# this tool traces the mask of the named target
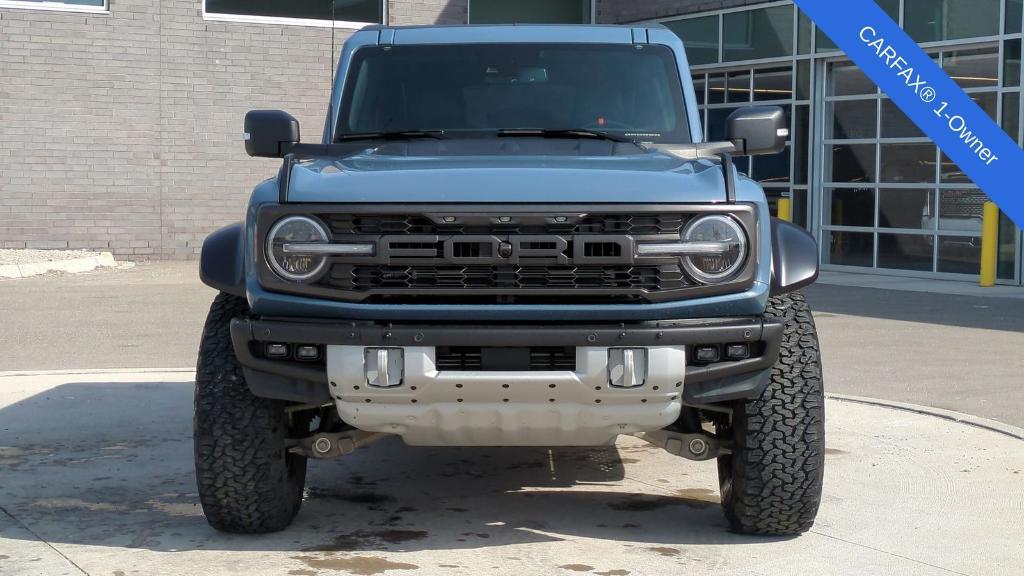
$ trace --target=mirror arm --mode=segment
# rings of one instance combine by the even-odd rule
[[[283,204],[287,203],[291,177],[292,169],[296,162],[295,153],[289,153],[284,156],[282,166],[280,170],[278,181],[279,189],[279,202]]]
[[[723,172],[726,195],[726,202],[732,204],[736,203],[736,186],[732,156],[729,152],[723,152],[718,155]]]

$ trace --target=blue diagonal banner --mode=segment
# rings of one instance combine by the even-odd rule
[[[889,96],[896,105],[959,166],[962,171],[992,199],[1015,224],[1024,228],[1024,152],[910,37],[872,0],[795,0],[795,2],[850,59]]]

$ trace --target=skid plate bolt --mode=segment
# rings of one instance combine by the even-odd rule
[[[689,449],[692,455],[697,456],[702,456],[706,453],[708,449],[708,445],[706,441],[699,438],[697,438],[690,441],[689,445]]]
[[[313,444],[313,450],[318,454],[324,455],[329,453],[332,448],[332,444],[331,440],[325,437],[320,437],[315,440]]]

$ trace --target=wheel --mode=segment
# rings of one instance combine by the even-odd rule
[[[264,533],[282,530],[289,525],[301,506],[306,473],[306,457],[287,452],[285,442],[290,426],[284,402],[255,397],[249,390],[232,346],[229,330],[230,320],[247,314],[248,306],[244,299],[221,293],[214,300],[205,324],[199,353],[195,386],[193,427],[196,475],[200,501],[209,524],[218,530],[234,533]]]
[[[770,298],[765,317],[784,319],[785,325],[779,360],[772,369],[770,382],[758,399],[735,404],[731,424],[718,432],[731,436],[734,446],[731,454],[718,459],[722,507],[733,531],[742,533],[766,535],[794,535],[806,531],[813,525],[822,494],[824,459],[824,400],[818,338],[811,313],[802,295],[797,292]]]

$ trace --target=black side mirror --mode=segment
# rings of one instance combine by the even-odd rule
[[[300,142],[300,135],[299,122],[292,116],[284,111],[276,110],[253,110],[246,114],[244,122],[244,130],[245,148],[248,155],[255,157],[281,158],[288,154],[294,146]]]
[[[783,109],[777,106],[757,106],[738,109],[727,118],[727,138],[736,144],[736,154],[745,156],[776,154],[784,150],[786,142],[789,138],[789,129]]]

